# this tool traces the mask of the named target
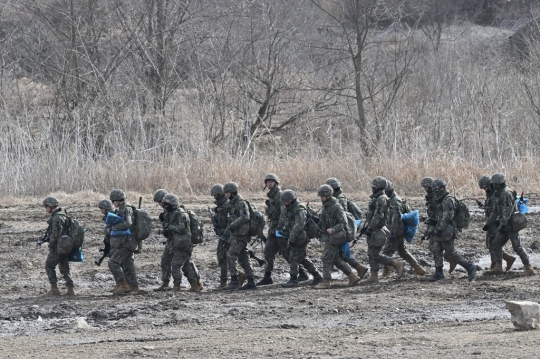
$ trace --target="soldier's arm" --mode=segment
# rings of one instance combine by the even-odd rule
[[[284,205],[281,205],[280,210],[278,225],[277,229],[281,229],[285,227],[287,219],[286,216],[286,209]]]
[[[384,219],[387,208],[387,203],[388,203],[386,198],[380,198],[376,200],[375,206],[376,206],[372,217],[368,227],[371,231],[372,230],[376,229],[378,222],[379,224],[382,219]]]
[[[451,224],[455,213],[455,205],[454,201],[451,197],[447,197],[443,200],[442,204],[443,210],[443,214],[441,218],[438,222],[435,229],[442,230],[449,224]]]
[[[500,224],[503,225],[507,225],[510,218],[512,214],[515,210],[515,202],[513,196],[510,192],[506,191],[505,191],[502,196],[499,204],[501,209],[500,218]]]
[[[389,206],[389,213],[388,226],[391,233],[397,233],[401,219],[401,202],[397,202]]]
[[[339,203],[345,212],[346,210],[347,212],[347,198],[344,196],[340,196],[338,199]]]
[[[64,225],[64,217],[61,215],[57,215],[52,218],[52,223],[50,235],[49,248],[51,248],[55,247],[58,241],[58,240],[62,234]]]
[[[296,242],[297,237],[301,232],[304,228],[307,220],[306,210],[302,209],[300,210],[299,210],[295,217],[295,222],[293,227],[290,233],[289,234],[289,242]]]
[[[231,229],[235,229],[239,227],[244,224],[249,223],[250,217],[248,206],[246,202],[242,201],[239,205],[240,212],[238,217],[232,222],[230,223],[230,227]]]
[[[341,206],[336,206],[336,210],[335,214],[337,218],[338,222],[337,224],[332,227],[334,233],[335,233],[342,230],[346,228],[347,224],[347,218],[345,212]]]
[[[188,214],[184,212],[185,213],[175,213],[169,224],[169,231],[175,232],[180,234],[184,234],[189,233],[190,223]]]
[[[120,217],[124,218],[124,222],[119,223],[114,225],[111,229],[117,231],[123,231],[131,228],[132,222],[132,217],[133,213],[131,207],[127,206],[125,208],[125,212],[123,213],[117,213]]]

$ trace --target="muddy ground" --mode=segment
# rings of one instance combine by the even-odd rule
[[[68,212],[80,219],[88,229],[84,249],[86,262],[71,265],[77,294],[75,298],[63,296],[51,298],[43,296],[49,287],[44,268],[46,249],[36,248],[35,241],[45,231],[47,215],[40,205],[31,203],[0,207],[0,357],[5,358],[55,358],[67,355],[83,358],[177,357],[188,358],[335,358],[434,358],[535,358],[540,341],[540,331],[515,332],[505,305],[505,300],[539,300],[539,276],[520,278],[517,273],[523,267],[519,258],[509,274],[493,278],[483,277],[481,270],[472,284],[467,281],[465,271],[459,268],[444,281],[430,283],[408,272],[401,280],[383,279],[380,284],[347,288],[345,278],[336,272],[335,289],[315,290],[305,285],[294,289],[284,289],[278,284],[288,279],[288,269],[284,260],[278,259],[274,276],[276,284],[260,288],[256,291],[224,293],[210,291],[219,281],[215,250],[218,239],[212,234],[206,207],[212,203],[206,196],[188,201],[186,205],[198,213],[208,230],[207,242],[194,248],[194,259],[202,274],[205,290],[201,293],[188,293],[186,281],[180,293],[155,293],[151,290],[160,284],[160,259],[163,240],[156,234],[145,242],[144,252],[136,257],[140,286],[147,294],[114,297],[107,291],[115,284],[105,261],[99,268],[93,263],[102,244],[100,216],[93,200],[82,204],[67,203]],[[475,210],[471,226],[457,243],[459,250],[468,258],[484,267],[488,264],[480,211]],[[528,227],[521,234],[524,247],[533,257],[534,267],[540,263],[537,252],[540,224],[539,214],[530,213]],[[409,248],[430,273],[434,265],[426,244],[410,243]],[[310,256],[320,268],[321,243],[313,240],[309,250]],[[361,262],[367,263],[366,244],[364,239],[352,251]],[[263,207],[263,193],[247,196],[256,206]],[[407,199],[411,207],[423,209],[424,202],[419,197]],[[158,207],[151,203],[147,209],[157,221]],[[366,200],[351,196],[364,209],[367,205]],[[255,267],[257,277],[262,277],[265,268]],[[59,286],[65,292],[65,284],[60,279]],[[312,197],[314,208],[319,205]]]

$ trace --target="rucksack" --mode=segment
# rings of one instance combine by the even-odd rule
[[[352,214],[355,219],[357,220],[362,218],[362,213],[359,207],[354,203],[347,199],[347,211]]]
[[[353,215],[353,214],[349,212],[345,212],[347,219],[347,226],[346,230],[347,234],[346,241],[349,242],[353,241],[355,238],[357,233],[356,232],[357,229],[356,220]]]
[[[412,210],[406,202],[407,201],[403,200],[400,209],[402,214],[412,213]]]
[[[190,222],[191,240],[193,244],[198,244],[203,243],[204,239],[204,236],[203,227],[200,222],[199,218],[196,214],[196,213],[190,210],[186,210],[187,213],[189,217]],[[181,207],[185,209],[183,206]]]
[[[308,206],[306,206],[307,213],[306,220],[305,228],[304,228],[308,239],[320,238],[321,234],[321,231],[319,227],[319,217],[315,211]]]
[[[131,234],[132,234],[132,238],[139,242],[146,239],[150,236],[152,228],[151,218],[147,211],[142,209],[137,208],[134,206],[130,205],[133,211],[132,224],[130,228]]]
[[[402,220],[404,224],[404,236],[407,242],[412,242],[417,232],[419,224],[419,210],[414,211],[402,214]]]
[[[460,230],[468,227],[470,220],[471,217],[469,209],[465,202],[462,200],[457,200],[456,198],[457,206],[456,211],[453,220],[456,226],[456,228]]]
[[[77,219],[68,216],[66,212],[62,215],[64,215],[66,219],[65,226],[63,233],[59,239],[57,245],[57,250],[58,254],[68,254],[74,250],[82,247],[84,240],[84,232],[87,230],[81,226]]]
[[[248,236],[255,236],[259,237],[259,236],[263,235],[264,228],[266,223],[265,217],[263,213],[253,208],[251,204],[246,200],[245,201],[249,209],[250,218],[249,227],[249,231]]]

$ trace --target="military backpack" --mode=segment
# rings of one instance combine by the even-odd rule
[[[254,209],[252,205],[246,200],[245,201],[249,210],[250,219],[249,226],[249,231],[248,236],[254,236],[258,237],[263,235],[265,225],[266,221],[264,214],[256,209]]]
[[[198,244],[203,243],[204,239],[204,234],[203,227],[196,213],[190,210],[185,209],[185,207],[181,206],[187,213],[189,217],[190,223],[191,240],[193,244]]]
[[[84,241],[84,236],[86,229],[82,227],[78,220],[67,215],[67,213],[63,213],[66,219],[65,226],[63,233],[59,239],[57,245],[57,253],[62,255],[71,253],[73,249],[82,248]]]
[[[150,216],[146,210],[141,209],[134,206],[130,205],[133,211],[132,224],[130,228],[132,238],[139,242],[146,239],[151,235],[152,225]]]
[[[356,204],[351,201],[347,199],[347,211],[352,214],[355,219],[357,220],[362,219],[362,213],[360,209]]]
[[[468,207],[464,201],[462,200],[458,200],[456,199],[457,206],[456,207],[456,211],[453,219],[457,229],[461,230],[462,229],[467,228],[470,222],[471,215]]]

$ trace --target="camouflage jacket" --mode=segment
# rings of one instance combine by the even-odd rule
[[[439,193],[435,193],[434,198],[436,204],[435,217],[437,223],[434,229],[442,231],[449,225],[455,227],[453,219],[456,211],[457,205],[455,198],[446,190]]]
[[[337,199],[331,198],[323,203],[319,224],[320,228],[323,233],[323,237],[327,233],[327,229],[332,228],[335,233],[341,231],[347,227],[347,218],[345,212],[342,207],[339,203]]]
[[[492,212],[491,212],[487,222],[488,225],[492,225],[499,221],[500,225],[507,225],[513,213],[517,211],[516,202],[515,204],[516,196],[516,192],[507,187],[499,189],[494,192],[493,196],[494,202],[493,200]]]
[[[378,191],[370,196],[371,200],[368,206],[368,212],[366,216],[367,229],[373,230],[380,229],[384,227],[386,223],[387,214],[388,198],[383,190]]]
[[[347,202],[347,198],[344,194],[342,190],[340,189],[339,191],[335,191],[333,194],[333,197],[337,199],[339,203],[345,211],[348,211]]]
[[[166,211],[164,217],[164,226],[168,225],[168,231],[167,240],[173,242],[174,247],[179,248],[188,249],[192,248],[190,225],[190,221],[188,213],[184,209],[180,207],[176,207],[171,211]]]
[[[434,199],[434,192],[429,192],[431,193],[426,194],[425,198],[426,202],[427,213],[427,217],[431,219],[432,217],[433,219],[435,218],[436,208],[436,203]]]
[[[51,216],[51,218],[47,221],[48,225],[47,234],[50,239],[48,245],[48,247],[52,249],[56,249],[57,244],[58,240],[62,234],[66,232],[66,216],[62,209],[58,207],[58,210],[54,212]]]
[[[285,232],[289,234],[288,242],[296,243],[297,239],[305,239],[305,228],[307,217],[307,210],[304,204],[302,204],[297,200],[288,207],[284,206],[286,219],[284,228]]]
[[[388,209],[387,226],[391,233],[397,236],[403,236],[405,228],[404,224],[402,220],[402,214],[403,216],[402,209],[403,203],[402,199],[398,196],[395,190],[392,195],[388,201]]]
[[[228,224],[227,228],[229,229],[231,234],[235,236],[245,236],[249,235],[250,212],[247,204],[240,194],[237,194],[234,198],[229,200],[229,205],[227,213],[228,217]]]
[[[110,245],[110,241],[111,237],[110,234],[110,230],[109,226],[105,224],[103,229],[104,237],[104,243],[108,245]],[[102,219],[104,223],[105,223],[107,216],[103,216]]]
[[[489,218],[493,209],[494,204],[496,199],[494,195],[496,191],[491,188],[486,191],[486,198],[484,202],[484,211],[486,218]]]
[[[129,203],[125,202],[115,210],[115,214],[124,219],[124,221],[120,223],[114,225],[110,227],[110,231],[124,231],[130,229],[132,225],[133,210]],[[131,237],[132,236],[119,236],[111,237],[110,240],[111,248],[115,248],[130,247],[130,243],[128,243]]]
[[[228,211],[229,201],[225,196],[222,196],[224,197],[213,202],[216,206],[214,209],[215,216],[217,223],[218,230],[223,234],[224,234],[225,230],[226,229],[228,224],[227,221],[227,215]]]
[[[284,211],[284,207],[281,201],[281,195],[282,191],[279,185],[277,185],[266,194],[269,199],[265,202],[267,206],[265,212],[267,216],[271,233],[278,229],[284,227],[284,221],[285,219],[283,215]]]

